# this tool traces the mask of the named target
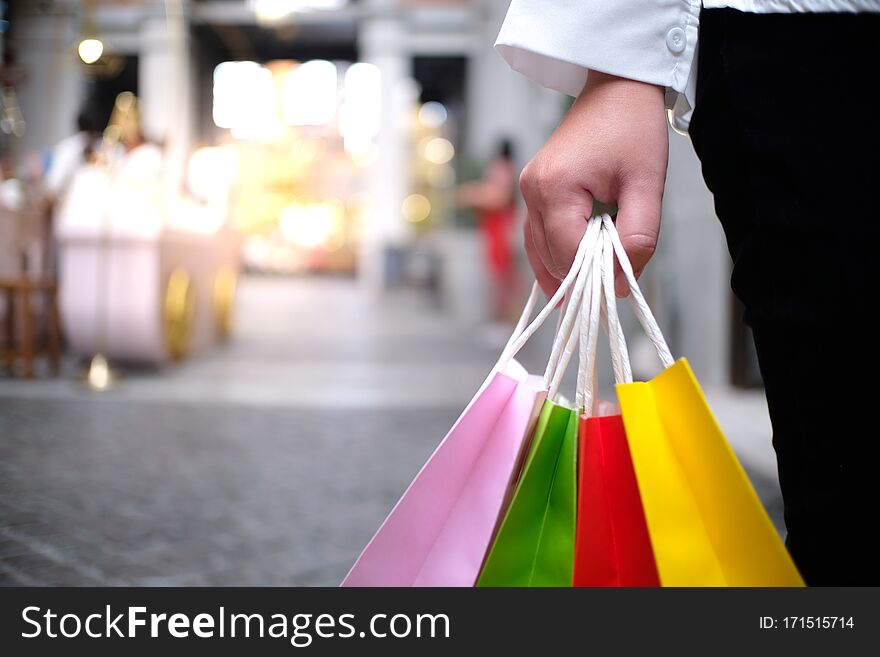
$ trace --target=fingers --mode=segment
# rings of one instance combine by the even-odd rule
[[[537,159],[527,165],[520,178],[520,187],[527,207],[532,238],[535,251],[547,272],[559,280],[563,279],[570,269],[580,241],[586,228],[586,219],[592,214],[593,196],[580,185],[562,180]]]
[[[537,281],[547,299],[550,299],[557,290],[561,281],[550,273],[545,266],[537,250],[533,236],[533,228],[532,217],[528,216],[523,228],[525,248],[528,260],[534,272]]]
[[[659,236],[661,214],[662,190],[655,192],[625,188],[621,192],[618,203],[619,207],[617,219],[615,223],[623,246],[631,263],[636,277],[640,276],[656,248]],[[620,268],[619,264],[615,263],[615,292],[618,297],[626,297],[629,293],[629,286]]]
[[[543,269],[556,278],[561,280],[563,276],[558,275],[555,265],[552,261],[547,245],[542,218],[538,210],[531,211],[527,208],[526,232],[531,240],[535,255],[539,260]]]
[[[574,202],[549,208],[543,214],[544,235],[550,260],[554,263],[556,270],[554,274],[560,279],[564,278],[571,268],[579,245],[587,228],[587,219],[591,216],[592,206],[592,197],[584,190],[581,197]]]

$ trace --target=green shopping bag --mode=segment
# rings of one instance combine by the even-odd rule
[[[489,552],[477,583],[480,587],[503,586],[552,586],[571,587],[572,581],[576,517],[576,460],[578,412],[548,400],[544,403],[522,474],[508,509]]]
[[[476,586],[572,586],[576,519],[576,467],[578,412],[559,403],[558,392],[564,373],[579,341],[581,306],[586,296],[593,297],[595,292],[587,292],[599,282],[596,249],[601,223],[593,222],[587,227],[571,270],[578,272],[570,293],[566,298],[544,379],[548,399],[543,403],[526,458],[513,495],[484,563]],[[579,378],[577,407],[582,407],[581,394],[584,389]]]

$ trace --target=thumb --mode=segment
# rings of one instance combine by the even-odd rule
[[[630,261],[636,277],[640,276],[656,248],[659,236],[661,213],[662,187],[660,193],[629,189],[623,189],[618,200],[619,210],[615,224],[625,251]],[[618,297],[626,297],[629,292],[629,287],[618,263],[615,267],[615,291]]]

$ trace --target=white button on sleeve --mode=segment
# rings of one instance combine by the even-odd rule
[[[673,27],[668,32],[666,38],[666,43],[669,50],[674,53],[678,54],[683,52],[686,48],[686,38],[685,31],[679,27]]]

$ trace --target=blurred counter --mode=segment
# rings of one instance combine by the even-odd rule
[[[99,167],[90,167],[80,172],[59,214],[56,230],[58,245],[59,303],[69,348],[77,356],[88,357],[99,352],[112,359],[131,362],[158,363],[204,351],[229,332],[232,301],[239,264],[240,240],[238,234],[226,226],[224,206],[213,206],[165,194],[160,186],[110,178],[110,173]]]

